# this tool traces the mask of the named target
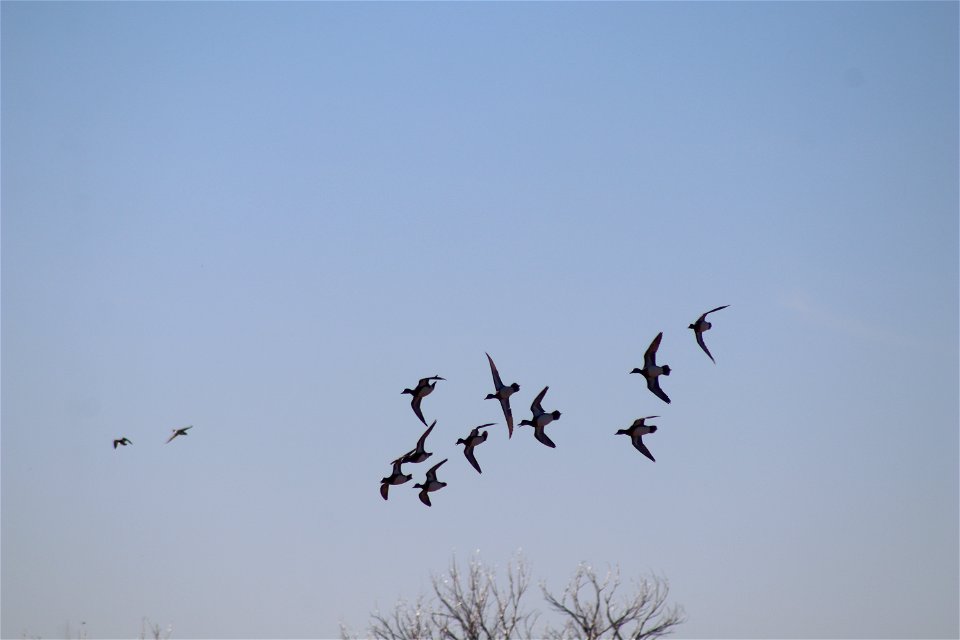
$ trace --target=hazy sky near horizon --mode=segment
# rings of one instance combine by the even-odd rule
[[[958,618],[958,3],[1,3],[2,57],[2,366],[0,635],[55,637],[83,625],[90,638],[138,635],[143,617],[172,628],[174,638],[337,636],[340,621],[362,631],[371,609],[416,596],[456,553],[502,566],[521,549],[536,579],[560,589],[580,562],[619,566],[625,578],[662,574],[689,618],[676,637],[958,637]],[[401,390],[435,373],[446,378],[422,406],[439,423],[426,444],[448,484],[426,509],[408,483],[381,500],[377,482],[423,432]],[[551,386],[544,405],[564,415],[546,429],[558,448],[542,447],[525,426],[507,440],[484,352],[522,389],[512,399],[517,422],[542,386]],[[650,394],[632,369],[660,330],[669,406]],[[658,462],[645,460],[616,430],[653,413],[660,430],[645,440]],[[498,422],[477,452],[483,475],[469,467],[454,441],[485,422]],[[717,364],[700,352],[686,324],[723,303],[706,338]],[[193,424],[189,436],[164,445],[172,427]],[[135,444],[114,451],[111,440],[122,435]],[[427,464],[405,467],[421,481]],[[528,604],[544,610],[536,588]]]

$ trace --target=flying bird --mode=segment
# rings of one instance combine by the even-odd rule
[[[448,483],[437,480],[436,474],[436,470],[445,463],[449,459],[445,459],[429,469],[426,474],[426,480],[421,484],[416,484],[412,487],[420,490],[419,497],[420,501],[427,506],[432,506],[429,496],[429,492],[436,491],[445,487]]]
[[[534,427],[534,435],[537,440],[548,447],[555,448],[555,445],[545,433],[544,430],[547,425],[553,421],[559,419],[561,415],[561,411],[545,412],[541,403],[549,387],[547,386],[540,392],[531,405],[532,421],[524,419],[519,424],[519,426],[530,426]]]
[[[727,308],[730,305],[724,305],[706,312],[701,315],[695,323],[688,325],[688,328],[694,330],[697,342],[702,349],[715,364],[715,360],[703,340],[703,333],[712,327],[712,323],[706,320],[706,316],[711,313]]]
[[[474,455],[474,448],[487,440],[488,432],[484,431],[481,435],[480,429],[494,425],[495,423],[483,424],[472,429],[468,436],[464,439],[457,439],[456,444],[465,444],[464,455],[472,466],[476,469],[478,473],[483,473]]]
[[[187,436],[187,430],[191,429],[193,425],[191,425],[181,428],[175,428],[172,430],[173,432],[166,442],[167,443],[171,442],[175,438],[178,436]]]
[[[648,389],[665,402],[669,404],[671,400],[661,388],[658,379],[659,375],[670,375],[671,369],[668,365],[657,366],[656,361],[656,354],[662,338],[663,333],[661,331],[654,339],[649,346],[644,355],[644,368],[634,368],[630,373],[638,373],[644,376],[647,382]]]
[[[436,424],[436,419],[433,422],[420,437],[417,443],[416,448],[403,455],[400,460],[404,463],[419,463],[424,461],[428,458],[433,455],[432,452],[425,452],[425,440]]]
[[[120,439],[113,439],[113,448],[116,449],[118,445],[122,446],[126,446],[133,443],[127,437],[124,437]]]
[[[388,499],[389,486],[402,484],[412,479],[412,475],[403,474],[400,466],[403,462],[402,459],[397,459],[392,462],[393,468],[391,475],[381,479],[380,493],[384,500]]]
[[[431,393],[436,385],[435,381],[432,385],[429,381],[436,380],[446,380],[439,376],[434,376],[421,379],[414,389],[404,389],[401,394],[409,394],[413,396],[411,403],[414,412],[424,425],[427,424],[422,414],[420,406],[423,398]]]
[[[649,416],[636,419],[630,427],[626,429],[621,429],[616,432],[616,435],[626,435],[630,436],[633,446],[645,456],[655,463],[655,458],[644,444],[642,440],[642,436],[656,432],[658,427],[654,425],[646,425],[644,421],[659,417],[657,416]]]
[[[508,438],[512,438],[512,434],[514,426],[512,412],[509,401],[509,397],[521,388],[516,382],[510,385],[504,385],[501,380],[499,373],[491,357],[486,353],[489,363],[495,387],[495,392],[487,395],[485,399],[498,399],[501,405],[506,421],[508,429]]]

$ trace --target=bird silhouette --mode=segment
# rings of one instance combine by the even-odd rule
[[[436,420],[434,420],[432,424],[427,428],[418,440],[416,448],[403,455],[400,460],[405,463],[419,463],[424,461],[428,458],[433,455],[432,452],[425,452],[425,441],[427,437],[433,429],[436,424]]]
[[[427,470],[425,482],[421,484],[420,483],[413,485],[414,489],[420,488],[419,497],[420,501],[427,506],[432,506],[429,496],[430,492],[438,491],[448,484],[438,480],[436,474],[437,469],[445,463],[449,459],[445,459]]]
[[[545,412],[541,404],[542,401],[549,388],[548,385],[538,394],[531,405],[532,420],[522,420],[518,426],[532,426],[534,429],[534,437],[543,444],[554,449],[556,444],[546,435],[544,430],[547,425],[553,421],[559,419],[561,415],[561,411]]]
[[[384,500],[388,500],[388,493],[390,485],[397,485],[405,483],[412,479],[412,475],[404,474],[401,469],[402,459],[397,459],[392,462],[393,468],[391,475],[381,479],[380,494]]]
[[[660,344],[663,334],[661,331],[654,339],[649,346],[644,355],[644,368],[634,368],[630,373],[638,373],[644,376],[646,380],[648,389],[665,402],[669,404],[671,400],[661,388],[658,379],[659,375],[670,375],[671,369],[668,365],[657,366],[656,361],[656,354]]]
[[[179,436],[187,436],[187,430],[191,429],[193,425],[191,425],[181,428],[176,428],[172,429],[172,434],[165,443],[171,442],[175,438]]]
[[[489,363],[495,387],[495,392],[487,395],[485,399],[498,399],[501,405],[504,414],[508,429],[508,438],[512,438],[512,434],[514,426],[512,412],[510,405],[509,399],[512,394],[519,391],[520,387],[516,382],[509,385],[504,385],[501,380],[499,373],[490,355],[486,353]]]
[[[688,325],[688,328],[694,330],[697,343],[715,364],[715,359],[705,344],[703,338],[703,333],[708,330],[714,325],[706,320],[706,315],[726,308],[730,305],[724,305],[706,312],[701,315],[695,323]]]
[[[421,401],[434,390],[436,383],[431,384],[430,381],[435,380],[446,380],[439,376],[434,376],[421,379],[413,390],[406,388],[400,393],[412,395],[411,405],[414,412],[424,425],[427,424],[421,411]]]
[[[621,429],[616,432],[616,436],[621,434],[630,436],[633,446],[645,456],[655,463],[655,458],[644,444],[642,440],[642,436],[656,432],[658,428],[656,425],[646,425],[644,421],[659,417],[657,416],[649,416],[636,419],[631,426],[626,429]]]
[[[468,436],[464,439],[457,439],[456,444],[462,444],[465,446],[464,453],[465,456],[472,466],[476,469],[478,473],[483,473],[475,457],[474,448],[487,440],[488,432],[484,431],[481,435],[480,429],[491,426],[496,423],[483,424],[472,429]]]

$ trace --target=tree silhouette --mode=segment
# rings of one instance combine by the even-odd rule
[[[541,591],[548,607],[557,614],[563,624],[558,629],[547,624],[535,630],[540,613],[526,607],[525,600],[530,584],[530,570],[521,556],[507,564],[505,580],[498,579],[496,569],[488,566],[474,555],[464,572],[454,557],[445,575],[431,575],[431,594],[425,597],[421,595],[412,603],[400,599],[389,612],[374,611],[371,615],[366,637],[388,640],[484,640],[539,637],[563,640],[570,638],[598,639],[602,638],[652,640],[669,634],[685,620],[680,606],[667,607],[668,583],[657,576],[642,579],[635,590],[625,596],[617,596],[621,586],[619,569],[610,569],[602,579],[589,565],[581,564],[560,596],[556,596],[541,583]],[[341,638],[355,638],[345,625],[341,625]]]
[[[676,605],[667,607],[669,588],[667,581],[659,577],[643,578],[629,595],[618,598],[617,592],[621,585],[619,568],[609,569],[602,580],[590,565],[581,564],[566,588],[559,598],[541,585],[544,597],[551,608],[560,613],[565,620],[564,626],[559,630],[548,630],[546,637],[561,639],[576,638],[587,640],[606,638],[642,640],[647,639],[653,640],[669,634],[685,620],[682,608]]]

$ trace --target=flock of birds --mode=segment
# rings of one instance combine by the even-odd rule
[[[187,430],[191,429],[193,425],[187,425],[189,426],[178,428],[173,428],[172,433],[166,441],[168,443],[178,436],[187,436]],[[126,446],[134,443],[125,436],[124,437],[113,440],[113,448],[115,449],[119,446]]]
[[[380,493],[384,500],[388,499],[390,486],[403,484],[411,480],[413,476],[402,472],[402,465],[422,463],[434,454],[425,450],[426,440],[436,425],[435,419],[418,439],[416,446],[391,462],[393,473],[381,479]],[[663,334],[659,332],[644,353],[644,365],[630,371],[644,376],[648,390],[668,404],[672,401],[660,386],[659,377],[671,375],[669,364],[657,365],[656,358]],[[561,417],[560,410],[546,411],[541,404],[550,386],[545,386],[531,403],[531,418],[519,421],[519,426],[533,427],[535,439],[551,449],[557,447],[544,431],[547,425]],[[495,390],[484,398],[499,400],[508,430],[508,438],[512,438],[514,426],[510,397],[521,389],[518,383],[504,384],[491,356],[487,354]],[[655,458],[644,443],[642,437],[657,432],[658,426],[645,423],[658,415],[637,418],[629,428],[617,430],[616,435],[628,435],[634,447],[646,457],[655,462]],[[457,440],[455,444],[464,446],[464,456],[477,473],[483,473],[475,454],[475,448],[487,440],[488,432],[482,430],[497,423],[487,423],[473,428],[466,437]],[[412,395],[411,406],[416,417],[426,426],[421,406],[424,398],[432,393],[438,381],[444,381],[443,377],[437,375],[420,379],[413,389],[406,388],[401,393]],[[419,500],[427,506],[431,506],[430,493],[440,490],[448,484],[437,479],[437,470],[449,460],[445,458],[427,471],[423,482],[414,484],[412,488],[419,489]],[[710,314],[728,307],[724,305],[705,312],[687,328],[694,331],[697,343],[707,356],[716,363],[703,338],[703,333],[713,327],[706,318]],[[166,443],[170,442],[179,436],[186,436],[193,425],[174,428]],[[130,445],[132,441],[125,436],[113,440],[113,448]]]
[[[405,484],[413,478],[412,474],[403,474],[402,465],[422,463],[434,454],[425,450],[426,440],[436,425],[435,419],[421,435],[415,447],[391,462],[393,472],[380,480],[380,493],[384,501],[388,499],[390,486]],[[659,332],[644,353],[644,365],[630,371],[644,376],[648,390],[669,405],[671,401],[660,385],[659,376],[670,376],[671,370],[668,364],[658,365],[656,359],[663,333]],[[545,411],[542,404],[549,387],[545,386],[531,403],[531,418],[520,421],[519,426],[533,426],[535,440],[554,449],[556,444],[544,433],[547,425],[561,417],[561,411]],[[514,426],[510,397],[520,389],[518,383],[504,384],[491,356],[487,354],[495,390],[484,398],[499,400],[506,421],[508,437],[512,438]],[[629,428],[617,430],[616,435],[629,435],[634,448],[655,463],[655,459],[641,438],[657,431],[657,426],[645,422],[660,416],[646,416],[635,420]],[[411,406],[415,415],[426,426],[421,406],[424,398],[432,393],[437,383],[446,379],[436,375],[420,379],[413,389],[406,388],[401,393],[412,395]],[[483,473],[475,455],[475,448],[487,440],[488,432],[481,430],[497,423],[487,423],[473,428],[466,437],[457,440],[456,445],[464,445],[463,455],[478,473]],[[448,484],[437,479],[437,470],[449,460],[446,458],[427,470],[425,480],[412,486],[419,491],[420,502],[431,507],[430,493],[440,490]],[[687,328],[694,331],[697,343],[707,356],[716,363],[703,339],[703,333],[713,327],[706,318],[710,314],[728,307],[724,305],[705,312]]]

